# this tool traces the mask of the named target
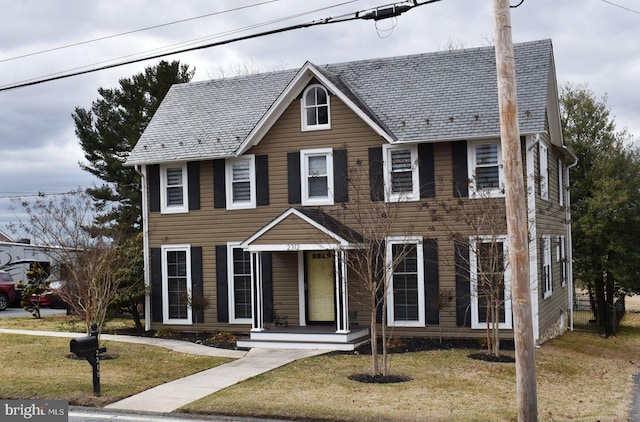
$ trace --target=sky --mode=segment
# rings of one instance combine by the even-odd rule
[[[288,26],[347,15],[390,4],[388,0],[45,0],[0,0],[0,88],[62,72],[69,73],[202,44],[215,42]],[[470,48],[492,45],[494,37],[493,1],[489,0],[443,0],[414,8],[397,18],[379,21],[359,20],[295,30],[185,53],[167,55],[164,60],[177,60],[196,68],[194,81],[230,76],[239,71],[268,71],[301,67],[306,61],[322,64],[447,50],[450,46]],[[116,88],[120,78],[128,78],[158,63],[159,58],[55,81],[0,92],[0,231],[12,235],[6,224],[25,218],[20,208],[10,210],[11,197],[32,198],[40,192],[52,194],[98,185],[102,182],[79,168],[84,157],[74,130],[72,115],[76,107],[89,109],[98,96],[98,88]],[[605,97],[619,130],[625,128],[640,140],[640,3],[636,0],[525,0],[519,7],[511,9],[513,41],[517,43],[542,39],[552,39],[558,83],[586,84],[599,99]],[[510,0],[515,5],[521,0]]]

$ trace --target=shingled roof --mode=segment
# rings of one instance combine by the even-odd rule
[[[477,138],[500,135],[494,47],[483,47],[406,56],[358,61],[309,67],[320,77],[334,85],[330,89],[336,90],[394,142],[411,142]],[[207,81],[173,85],[127,160],[129,165],[208,159],[234,156],[270,112],[300,73],[300,69],[289,70]],[[541,40],[514,45],[516,65],[520,134],[541,133],[545,131],[548,93],[557,89],[550,86],[553,62],[551,40]]]

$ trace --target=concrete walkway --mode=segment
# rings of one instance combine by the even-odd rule
[[[233,361],[180,379],[157,386],[107,406],[106,409],[165,413],[175,411],[182,406],[250,378],[303,358],[320,355],[329,352],[324,350],[251,349],[249,352],[216,348],[183,341],[145,337],[102,334],[100,340],[154,345],[189,354],[237,359]],[[81,336],[85,333],[55,332],[9,329],[0,329],[0,333],[73,338]]]

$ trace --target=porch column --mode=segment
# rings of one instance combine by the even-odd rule
[[[337,333],[349,333],[348,301],[347,280],[347,272],[345,255],[345,251],[337,250],[334,255],[335,275],[336,281],[335,285],[336,289],[336,305],[337,313],[336,317]]]
[[[252,288],[251,292],[252,298],[252,327],[251,331],[264,331],[264,314],[263,310],[264,306],[263,299],[262,261],[260,252],[251,252],[251,276]]]

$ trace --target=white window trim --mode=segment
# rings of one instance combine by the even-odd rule
[[[252,209],[256,208],[256,186],[255,163],[255,155],[250,154],[239,157],[225,160],[225,182],[226,202],[228,210],[248,209]],[[233,164],[244,161],[249,161],[250,179],[250,201],[243,201],[233,202]]]
[[[420,197],[418,157],[417,144],[410,145],[406,144],[402,145],[397,145],[383,144],[383,164],[384,184],[385,202],[399,202],[418,201]],[[396,194],[392,193],[392,180],[391,153],[395,150],[404,150],[409,149],[411,153],[412,171],[412,192]]]
[[[496,198],[505,196],[504,187],[504,170],[502,153],[500,140],[485,140],[483,141],[478,141],[468,142],[468,170],[469,188],[470,198]],[[499,187],[490,189],[476,189],[476,146],[484,144],[493,144],[497,145],[497,152]]]
[[[328,205],[334,205],[334,194],[333,190],[334,182],[333,159],[333,148],[322,148],[320,149],[316,149],[300,150],[301,187],[302,205],[305,206]],[[327,172],[327,198],[309,198],[308,185],[308,181],[309,171],[307,158],[313,156],[326,156]]]
[[[228,300],[229,324],[252,324],[252,318],[235,318],[235,304],[234,287],[235,283],[234,276],[234,266],[233,249],[239,248],[241,242],[227,242],[227,260],[228,294]]]
[[[412,236],[406,237],[388,237],[386,240],[386,248],[385,261],[387,289],[387,325],[391,327],[425,327],[425,298],[423,246],[423,241],[422,237]],[[392,246],[396,244],[416,244],[418,279],[418,321],[395,321],[394,311],[393,278],[393,265]]]
[[[162,245],[161,249],[162,257],[162,286],[163,322],[164,324],[185,325],[192,325],[192,308],[187,305],[187,317],[184,319],[169,318],[168,282],[167,260],[166,258],[167,252],[176,251],[184,251],[186,254],[186,269],[187,291],[190,296],[192,292],[191,261],[191,245],[187,244],[176,244],[174,245]]]
[[[543,243],[542,264],[542,270],[541,274],[543,283],[543,299],[546,299],[552,296],[553,290],[553,275],[552,258],[551,235],[543,235],[542,238]],[[544,272],[547,265],[549,268],[549,276],[548,280],[545,280],[545,274]]]
[[[186,163],[174,163],[172,164],[163,164],[160,168],[160,189],[161,211],[162,214],[182,213],[186,213],[189,211],[188,204],[188,184],[187,167]],[[167,181],[167,169],[172,168],[178,168],[179,166],[182,170],[182,185],[183,201],[182,205],[167,205],[167,190],[168,186]]]
[[[488,235],[484,236],[472,236],[469,240],[470,244],[469,253],[470,282],[471,302],[471,329],[486,329],[488,323],[480,322],[478,304],[478,291],[477,286],[478,282],[477,265],[477,242],[483,243],[493,241],[502,242],[503,246],[503,253],[505,265],[504,276],[504,293],[505,301],[504,305],[505,311],[505,322],[497,324],[499,329],[513,329],[511,291],[511,276],[510,267],[508,264],[508,239],[507,235],[503,235],[495,236]]]
[[[539,167],[540,189],[540,195],[542,200],[549,201],[549,166],[548,147],[543,142],[539,142]]]
[[[323,85],[319,84],[314,84],[307,87],[304,91],[302,95],[301,102],[301,117],[302,131],[306,131],[325,130],[331,129],[331,101],[330,97],[329,92]],[[305,101],[307,92],[314,88],[320,88],[324,90],[326,95],[327,101],[327,115],[328,119],[327,124],[307,125],[307,116],[306,112],[307,108],[306,101]],[[312,106],[316,107],[317,105]]]
[[[565,189],[564,186],[564,164],[562,160],[558,158],[557,162],[558,172],[558,198],[559,204],[560,206],[564,206]]]

